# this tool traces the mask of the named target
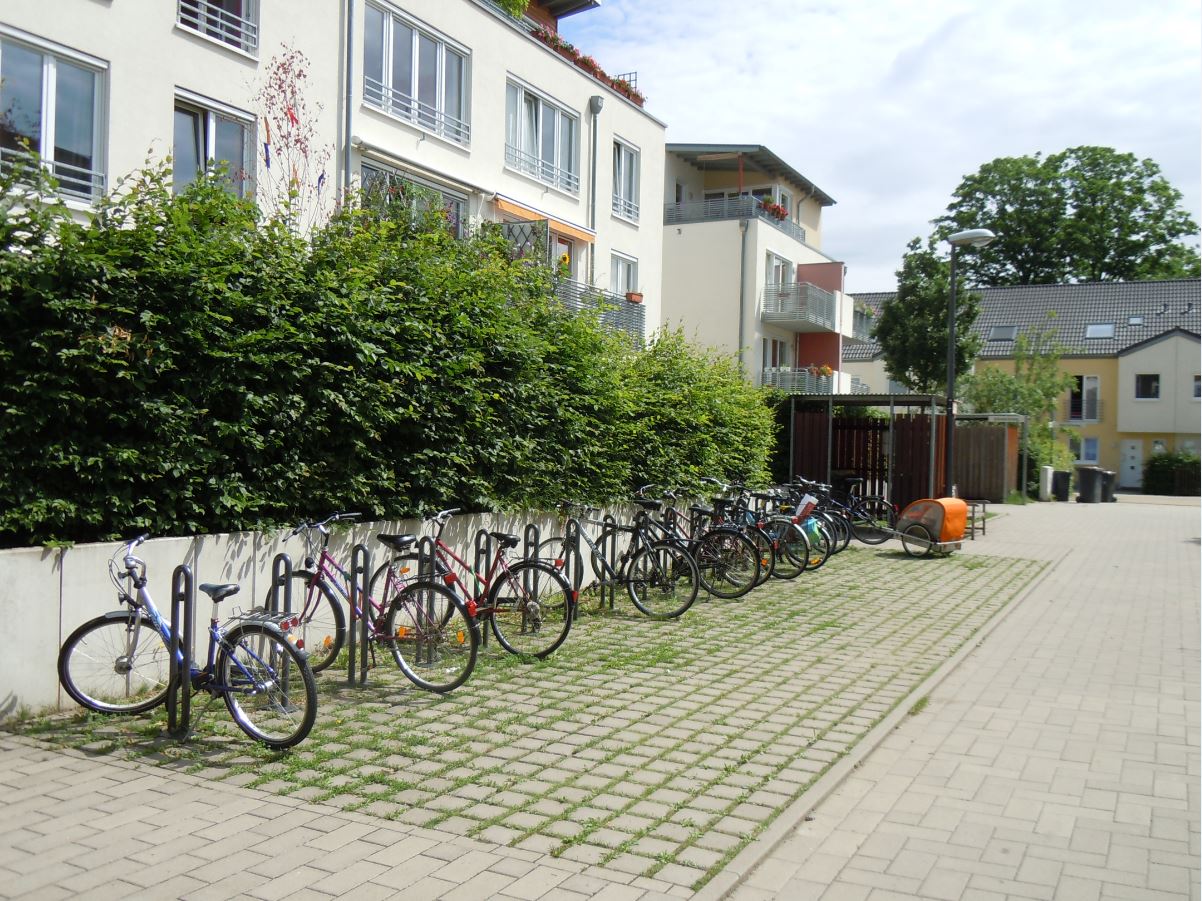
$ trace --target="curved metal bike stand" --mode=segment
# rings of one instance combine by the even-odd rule
[[[610,514],[606,514],[603,518],[603,536],[607,531],[609,538],[603,538],[599,549],[615,575],[613,579],[608,578],[606,574],[601,577],[600,606],[603,609],[608,601],[608,608],[612,611],[615,607],[617,583],[621,575],[617,560],[618,554],[617,548],[619,531],[619,525],[616,519]],[[614,528],[607,530],[610,525]]]
[[[579,618],[579,610],[578,597],[583,578],[583,572],[577,570],[576,561],[579,557],[580,539],[580,524],[576,518],[568,518],[565,527],[565,558],[563,564],[563,575],[572,589],[573,613],[573,622]]]
[[[194,623],[195,589],[192,571],[187,565],[179,565],[174,571],[172,581],[170,645],[169,686],[166,702],[168,718],[167,732],[172,737],[184,742],[190,733],[190,704],[192,692],[191,673]]]
[[[350,590],[350,619],[348,641],[348,685],[366,685],[369,653],[369,620],[371,610],[367,602],[368,594],[368,582],[371,571],[371,553],[363,544],[356,544],[352,550]]]
[[[477,530],[474,543],[473,568],[473,573],[486,573],[493,555],[493,540],[487,529]],[[482,627],[480,631],[481,647],[487,647],[490,630]],[[470,596],[471,592],[465,584],[464,591]]]
[[[272,588],[268,598],[268,611],[275,614],[292,612],[292,586],[293,566],[289,555],[285,553],[278,553],[273,560],[272,573]]]

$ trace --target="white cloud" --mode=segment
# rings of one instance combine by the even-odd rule
[[[1043,0],[996,0],[992,5],[964,0],[862,0],[838,5],[810,0],[761,0],[755,4],[713,0],[604,0],[601,9],[563,19],[562,33],[612,73],[636,71],[650,112],[668,124],[668,141],[765,144],[839,202],[824,213],[824,252],[847,263],[850,290],[890,290],[907,240],[929,232],[929,221],[942,213],[960,179],[991,159],[1096,144],[1155,160],[1182,195],[1193,218],[1202,222],[1202,108],[1198,93],[1202,78],[1202,8],[1193,0],[1058,2]]]

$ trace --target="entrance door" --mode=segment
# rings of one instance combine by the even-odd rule
[[[1120,471],[1118,475],[1118,486],[1122,488],[1137,489],[1142,487],[1143,445],[1143,440],[1123,440],[1120,445],[1121,451],[1121,458]]]

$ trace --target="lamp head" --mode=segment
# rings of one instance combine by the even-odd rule
[[[969,229],[952,234],[946,240],[955,247],[983,247],[995,240],[996,236],[993,232],[987,229]]]

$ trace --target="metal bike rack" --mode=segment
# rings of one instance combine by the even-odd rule
[[[610,579],[604,575],[601,579],[601,605],[603,608],[608,600],[608,606],[611,611],[615,608],[617,581],[620,571],[617,560],[618,554],[617,548],[618,544],[619,525],[616,519],[610,514],[606,514],[603,518],[603,535],[608,534],[609,538],[603,538],[599,548],[615,575],[615,579]]]
[[[369,618],[372,612],[367,600],[368,594],[368,582],[371,572],[371,553],[363,544],[356,544],[352,551],[350,575],[350,619],[348,641],[348,683],[352,685],[366,685],[370,649],[369,638]]]
[[[480,529],[476,534],[474,543],[473,564],[473,573],[487,572],[493,555],[493,538],[486,529]],[[489,629],[480,628],[481,646],[486,648],[488,643]],[[471,594],[465,585],[465,592]]]
[[[435,546],[433,538],[427,536],[420,539],[417,545],[418,562],[416,575],[418,579],[425,579],[432,580],[434,576]]]
[[[272,588],[269,594],[267,608],[269,612],[275,614],[292,612],[292,596],[293,566],[289,555],[285,553],[278,553],[273,560],[272,575]]]
[[[532,523],[527,525],[524,531],[523,558],[529,560],[537,559],[539,546],[541,542],[541,532],[538,525]]]
[[[190,704],[192,692],[191,670],[194,626],[195,588],[192,570],[186,565],[176,566],[172,577],[169,689],[166,700],[168,719],[167,730],[169,735],[181,741],[186,740],[190,732]]]
[[[573,615],[573,622],[579,618],[579,610],[578,597],[583,578],[583,571],[578,571],[575,562],[579,557],[580,537],[580,522],[575,518],[568,518],[565,527],[565,538],[564,542],[565,556],[563,563],[563,575],[572,589]]]

